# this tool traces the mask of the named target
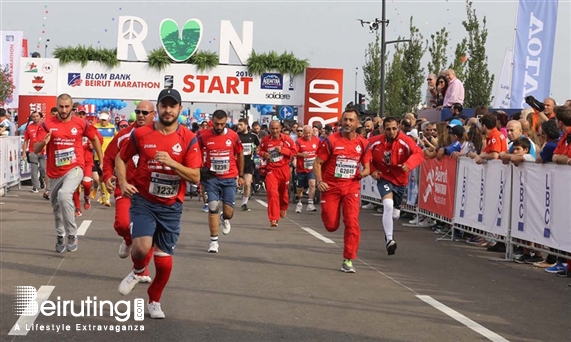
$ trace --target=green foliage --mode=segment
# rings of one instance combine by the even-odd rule
[[[116,59],[116,49],[95,48],[91,46],[87,47],[83,46],[71,47],[61,47],[59,46],[54,49],[53,56],[59,59],[60,64],[64,65],[73,62],[80,63],[83,67],[90,61],[95,61],[101,63],[101,64],[110,68],[117,66],[120,62]]]
[[[495,77],[489,73],[485,45],[487,40],[488,32],[486,28],[486,18],[484,17],[481,26],[476,15],[476,11],[472,9],[472,2],[467,1],[466,6],[467,16],[467,20],[463,21],[462,23],[468,34],[467,46],[468,58],[466,62],[467,65],[465,77],[463,80],[465,91],[464,107],[469,107],[474,108],[479,105],[488,106],[492,100],[491,96],[493,83]]]
[[[275,51],[271,51],[268,53],[262,53],[258,54],[253,50],[247,62],[248,71],[254,75],[260,75],[264,73],[276,70],[283,74],[288,74],[295,75],[303,73],[306,68],[309,67],[309,63],[307,59],[301,60],[297,58],[290,52],[285,52],[280,55]]]
[[[424,39],[418,28],[413,25],[413,19],[411,16],[410,21],[410,42],[402,44],[398,42],[392,63],[390,64],[386,79],[386,91],[385,106],[387,115],[396,116],[402,116],[408,112],[415,112],[418,105],[421,101],[421,88],[424,83],[424,68],[421,67],[420,62],[427,48],[423,44]]]
[[[161,47],[162,48],[157,48],[151,51],[148,55],[148,59],[149,67],[153,69],[161,71],[162,70],[172,62],[169,57],[165,50]]]
[[[437,75],[446,67],[447,63],[447,50],[449,33],[444,26],[439,32],[438,30],[435,34],[431,34],[431,41],[428,50],[431,59],[428,64],[428,72]]]
[[[10,74],[10,67],[7,65],[0,65],[0,104],[4,104],[10,97],[13,93],[14,85],[11,79]]]
[[[380,36],[379,32],[377,30],[375,42],[369,43],[368,49],[365,52],[365,65],[362,66],[365,87],[368,95],[369,101],[367,108],[370,111],[376,111],[377,113],[381,110],[379,104],[380,98],[381,79],[380,76],[381,66],[380,62],[381,57]]]
[[[455,50],[453,63],[448,68],[454,70],[457,78],[464,82],[465,78],[465,72],[466,63],[465,65],[467,46],[467,40],[465,37],[461,42],[457,44]]]
[[[198,51],[192,55],[189,60],[186,61],[186,63],[195,65],[199,71],[203,71],[212,69],[219,65],[219,58],[217,53],[208,51]]]

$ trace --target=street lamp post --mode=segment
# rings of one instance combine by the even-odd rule
[[[357,105],[358,101],[358,92],[357,88],[358,80],[357,82],[358,74],[358,67],[356,67],[355,70],[355,91],[354,104]]]
[[[45,45],[44,58],[47,58],[47,54],[48,42],[50,42],[50,39],[46,39],[45,41]]]

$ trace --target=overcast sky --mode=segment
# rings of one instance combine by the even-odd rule
[[[357,87],[359,92],[365,92],[361,69],[365,61],[364,54],[368,43],[374,40],[374,35],[360,25],[358,18],[370,20],[381,16],[381,1],[247,1],[227,1],[223,2],[207,1],[160,1],[51,1],[1,0],[1,30],[24,31],[24,36],[29,40],[30,52],[38,50],[44,56],[44,43],[48,38],[48,57],[55,46],[93,45],[108,48],[116,48],[117,34],[117,18],[122,15],[132,15],[142,17],[149,24],[149,33],[144,45],[148,51],[160,46],[158,27],[163,18],[172,18],[180,24],[190,18],[197,18],[202,21],[204,29],[203,40],[199,49],[219,52],[218,40],[220,20],[230,20],[241,36],[242,21],[254,21],[254,49],[258,52],[276,51],[281,53],[285,50],[291,51],[299,58],[308,58],[312,67],[344,68],[344,103],[353,100],[355,88],[355,69],[358,68]],[[461,23],[466,18],[465,1],[442,0],[428,1],[386,0],[387,18],[391,21],[387,31],[387,40],[396,39],[398,35],[407,36],[409,17],[414,16],[414,22],[426,39],[445,25],[450,32],[449,54],[451,59],[455,45],[466,35]],[[480,20],[486,17],[489,34],[486,47],[490,72],[499,78],[506,49],[513,48],[517,1],[475,1],[473,6]],[[551,93],[559,103],[571,97],[571,1],[560,0],[554,56]],[[428,62],[428,52],[421,63],[425,69]],[[37,49],[38,41],[42,47]],[[237,63],[235,56],[231,61]]]

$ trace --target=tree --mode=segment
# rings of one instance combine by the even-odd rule
[[[448,41],[449,33],[444,26],[439,32],[438,30],[435,34],[431,34],[431,42],[428,48],[430,55],[431,60],[428,63],[428,72],[437,75],[444,69],[447,64],[447,53]]]
[[[11,71],[8,65],[0,66],[0,105],[3,105],[7,100],[11,98],[14,88],[14,86],[12,78]]]
[[[476,11],[472,9],[472,2],[468,0],[466,2],[467,20],[463,21],[462,23],[468,34],[467,46],[468,58],[466,62],[467,66],[466,70],[465,79],[463,80],[465,92],[464,107],[469,107],[473,108],[479,105],[488,106],[492,100],[491,93],[494,79],[494,75],[490,75],[488,68],[486,51],[485,46],[487,39],[488,32],[486,28],[486,16],[482,21],[481,27],[476,15]]]
[[[403,89],[405,81],[405,77],[402,58],[403,58],[403,48],[397,43],[391,63],[387,67],[385,82],[385,90],[386,94],[385,99],[385,116],[402,116],[406,111],[406,107],[402,101],[403,95]],[[399,36],[398,40],[402,39]]]
[[[381,57],[380,36],[377,30],[375,42],[369,43],[368,48],[365,52],[365,65],[362,67],[363,71],[365,87],[370,100],[368,106],[368,110],[379,112],[380,105],[379,107],[381,82],[380,77],[381,66],[380,61]]]
[[[457,78],[464,82],[465,78],[465,63],[466,59],[467,41],[465,37],[461,42],[457,44],[454,55],[454,59],[452,64],[450,64],[449,68],[454,70]]]
[[[406,110],[400,115],[403,115],[407,112],[415,112],[418,105],[422,102],[421,89],[424,84],[425,77],[424,73],[424,69],[421,65],[421,60],[426,50],[426,48],[423,43],[424,39],[418,28],[413,25],[413,18],[411,15],[410,22],[410,42],[404,45],[402,57],[402,66],[404,74],[404,80],[402,98],[402,103],[406,106]]]

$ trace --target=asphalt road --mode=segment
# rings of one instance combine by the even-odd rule
[[[138,284],[130,295],[121,297],[116,288],[132,266],[129,259],[120,259],[117,254],[120,240],[112,229],[114,210],[97,204],[76,221],[85,226],[91,221],[85,235],[80,237],[78,252],[58,254],[54,252],[55,234],[49,202],[23,187],[0,198],[0,301],[0,341],[155,341],[498,341],[571,341],[571,278],[558,278],[532,266],[489,260],[503,257],[462,242],[436,241],[439,236],[426,228],[401,227],[402,220],[395,226],[395,238],[398,243],[396,255],[389,257],[385,251],[380,215],[372,210],[362,210],[360,216],[362,235],[358,261],[353,261],[358,273],[341,273],[343,228],[334,233],[327,233],[320,222],[320,212],[295,214],[293,206],[277,228],[270,228],[264,205],[265,195],[254,196],[250,202],[251,212],[236,211],[231,235],[220,237],[220,254],[206,253],[209,243],[207,215],[201,211],[201,203],[195,199],[185,202],[181,236],[175,252],[174,269],[161,301],[167,319],[135,321],[133,311],[135,298],[147,299],[146,284]],[[115,302],[125,300],[130,303],[129,320],[122,323],[106,309],[103,317],[44,316],[28,317],[28,329],[68,327],[69,331],[27,330],[21,325],[19,335],[8,335],[20,317],[14,312],[15,286],[29,286],[48,291],[50,301],[74,300],[74,311],[79,312],[80,302],[88,297]],[[96,331],[105,328],[139,328],[139,331]],[[302,228],[308,228],[322,235],[322,240]],[[125,314],[125,306],[119,306],[115,313]]]

